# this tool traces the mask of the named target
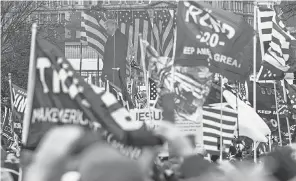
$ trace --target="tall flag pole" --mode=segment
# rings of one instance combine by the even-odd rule
[[[82,64],[83,54],[83,46],[82,48],[83,45],[81,40],[80,45],[80,65],[79,72],[81,77],[82,68]]]
[[[220,79],[221,83],[220,88],[221,93],[220,96],[220,102],[221,106],[220,115],[221,119],[220,117],[221,120],[220,121],[220,160],[222,163],[223,157],[223,105],[222,107],[223,99],[223,79],[222,75],[220,75]]]
[[[13,112],[14,105],[12,104],[14,104],[13,95],[12,86],[12,82],[11,73],[8,73],[9,83],[10,96],[11,108],[11,112]],[[11,113],[11,119],[12,117],[13,113],[12,115]],[[13,123],[12,124],[13,126]]]
[[[256,75],[256,52],[257,46],[256,48],[257,42],[257,34],[255,34],[255,36],[253,38],[253,75],[254,77],[253,82],[253,107],[256,113],[256,78],[257,80]],[[257,32],[257,12],[258,6],[257,8],[257,3],[258,2],[254,1],[254,10],[253,27],[255,32]],[[256,144],[254,140],[254,161],[256,164],[257,160]]]
[[[149,113],[150,111],[150,102],[149,87],[150,89],[149,84],[149,80],[148,73],[150,72],[146,71],[146,67],[145,56],[146,54],[144,53],[146,48],[146,46],[144,47],[143,37],[141,33],[139,36],[140,40],[140,44],[141,56],[141,62],[143,69],[144,79],[146,90],[147,105],[149,109]],[[149,116],[149,119],[151,123],[151,116]]]
[[[257,46],[256,48],[257,42],[257,36],[256,34],[253,38],[253,74],[254,78],[253,85],[253,107],[256,112],[256,72],[257,74],[256,69],[256,52]],[[253,23],[255,24],[253,24],[255,32],[257,31],[257,2],[254,2],[254,14]]]
[[[287,101],[287,93],[286,95],[287,92],[286,91],[285,80],[281,80],[282,85],[283,89],[283,94],[285,103],[288,104]],[[292,145],[291,135],[290,128],[289,119],[287,115],[286,118],[287,126],[288,130],[287,128],[288,132],[289,144]]]
[[[277,118],[278,128],[279,136],[280,146],[282,146],[282,142],[281,131],[280,121],[278,109],[277,93],[276,87],[276,83],[274,80],[274,92],[275,98],[276,108],[276,112]]]
[[[36,68],[35,53],[36,40],[37,28],[37,23],[34,23],[32,26],[32,32],[31,43],[30,56],[29,73],[28,78],[29,82],[28,80],[27,92],[27,105],[25,111],[23,123],[22,138],[22,144],[25,145],[27,145],[26,144],[28,137],[30,123],[32,108],[34,93],[35,83],[36,75],[35,77],[36,72]]]

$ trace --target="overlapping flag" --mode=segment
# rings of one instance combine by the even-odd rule
[[[253,28],[239,16],[221,9],[216,9],[208,5],[194,1],[179,1],[178,7],[177,24],[178,29],[177,33],[176,48],[176,56],[175,63],[184,66],[208,66],[212,72],[218,72],[229,79],[236,80],[243,80],[247,79],[251,59],[250,55],[251,49],[251,40],[254,34]]]
[[[289,31],[286,28],[284,24],[277,16],[274,10],[266,8],[260,7],[258,11],[258,21],[259,37],[261,44],[261,49],[263,62],[261,67],[259,71],[257,79],[260,80],[280,80],[285,77],[285,73],[290,72],[293,70],[295,71],[295,67],[296,61],[294,53],[290,49],[295,49],[296,41],[294,37],[290,35]]]
[[[219,155],[219,151],[217,146],[217,142],[219,145],[219,138],[221,135],[221,131],[222,129],[222,133],[223,145],[228,149],[231,144],[232,140],[233,140],[235,135],[234,134],[237,127],[236,128],[237,116],[237,112],[231,108],[225,107],[222,108],[222,118],[221,115],[221,107],[219,106],[203,106],[203,118],[202,122],[203,126],[203,140],[204,148],[212,155]],[[218,138],[218,143],[217,141]]]
[[[53,127],[66,124],[73,124],[92,129],[102,129],[104,133],[107,132],[113,135],[113,138],[126,145],[140,146],[162,144],[161,140],[146,128],[142,122],[133,121],[126,109],[120,105],[115,97],[108,92],[100,90],[93,86],[88,85],[80,76],[76,74],[70,63],[66,60],[60,50],[44,39],[37,38],[36,42],[35,57],[36,65],[35,70],[29,70],[35,72],[35,82],[29,79],[29,84],[34,86],[34,92],[27,96],[33,96],[33,103],[29,109],[31,110],[29,114],[30,119],[24,121],[30,125],[25,127],[30,129],[24,131],[23,137],[24,143],[27,148],[35,149],[46,132]]]

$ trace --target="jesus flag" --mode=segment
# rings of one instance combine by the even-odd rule
[[[202,3],[190,1],[179,1],[178,7],[177,24],[177,32],[176,49],[175,64],[183,66],[208,66],[212,72],[218,72],[230,79],[235,80],[243,80],[248,77],[251,55],[251,45],[254,32],[252,27],[239,16],[229,12],[206,5]]]

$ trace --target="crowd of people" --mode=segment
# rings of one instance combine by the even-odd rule
[[[274,151],[260,158],[256,164],[251,160],[241,159],[241,152],[233,147],[223,161],[216,155],[209,156],[205,150],[201,149],[196,150],[192,146],[189,139],[171,123],[165,121],[153,132],[161,137],[169,144],[169,155],[159,155],[164,147],[145,147],[141,148],[141,153],[139,157],[135,159],[130,158],[126,155],[122,155],[120,151],[109,144],[100,136],[96,133],[87,131],[79,127],[73,126],[65,126],[54,128],[47,133],[37,148],[34,152],[23,150],[19,158],[13,153],[8,153],[2,149],[1,164],[1,180],[17,180],[22,176],[22,180],[39,181],[129,181],[142,181],[146,180],[155,181],[218,181],[243,180],[272,181],[292,181],[296,180],[296,144],[284,147],[280,147]],[[233,161],[234,157],[239,158]]]

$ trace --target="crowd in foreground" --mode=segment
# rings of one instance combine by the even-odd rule
[[[251,161],[235,161],[237,162],[224,161],[220,162],[218,158],[214,158],[210,159],[201,153],[197,153],[193,148],[188,138],[181,133],[173,124],[165,122],[154,132],[165,139],[170,144],[170,155],[168,159],[159,157],[159,153],[162,148],[156,147],[146,147],[142,149],[142,153],[138,159],[131,159],[123,155],[116,149],[107,144],[97,133],[87,132],[80,127],[68,126],[56,128],[48,132],[34,153],[29,151],[22,151],[19,162],[15,157],[10,154],[6,155],[6,159],[2,153],[2,168],[1,180],[17,180],[18,175],[16,165],[22,166],[23,181],[237,181],[296,181],[296,144],[289,146],[279,148],[265,156],[256,165]]]

